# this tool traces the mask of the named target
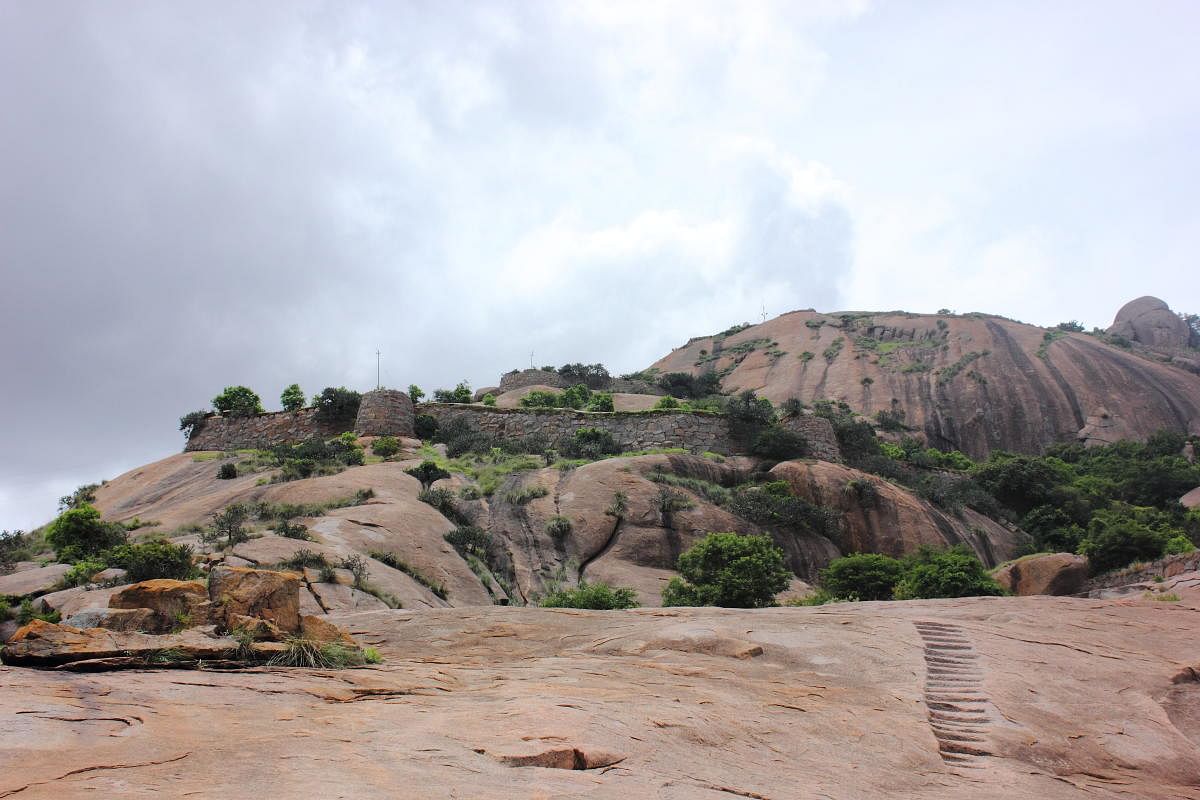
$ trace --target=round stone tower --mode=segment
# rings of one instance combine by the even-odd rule
[[[411,400],[407,394],[399,390],[382,389],[363,393],[353,432],[359,436],[378,436],[385,435],[414,437],[414,408]]]

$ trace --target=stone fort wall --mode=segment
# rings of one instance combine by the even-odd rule
[[[727,419],[723,415],[696,412],[662,411],[598,413],[559,409],[505,409],[463,404],[424,403],[416,407],[415,413],[431,415],[441,423],[457,418],[466,418],[473,427],[497,437],[518,438],[538,434],[552,440],[568,437],[583,426],[607,430],[625,450],[680,447],[695,452],[737,453],[742,450],[730,433]],[[317,422],[314,408],[293,412],[278,412],[243,418],[212,416],[188,440],[185,451],[263,449],[286,443],[296,443],[315,436],[332,437],[350,428],[344,425],[330,425]],[[353,430],[360,435],[381,435],[412,436],[413,407],[406,394],[396,391],[386,390],[365,393]],[[831,424],[823,418],[807,415],[785,419],[782,425],[803,435],[809,443],[811,457],[828,461],[840,461],[840,454]]]

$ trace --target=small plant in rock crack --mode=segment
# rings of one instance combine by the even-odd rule
[[[557,515],[548,520],[545,527],[546,533],[557,541],[562,541],[573,531],[573,525],[570,519],[563,516]]]
[[[355,588],[362,589],[369,574],[369,569],[365,560],[358,554],[353,554],[343,558],[340,562],[338,566],[351,572],[353,579]]]
[[[623,492],[618,490],[614,492],[613,499],[610,505],[605,511],[606,515],[615,517],[619,520],[624,519],[628,511],[628,496]]]

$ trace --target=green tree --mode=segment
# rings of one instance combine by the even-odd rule
[[[709,534],[680,556],[678,566],[681,577],[674,577],[663,591],[663,606],[696,605],[709,605],[740,608],[759,608],[773,605],[775,595],[787,588],[793,575],[785,563],[783,552],[764,535],[745,536],[730,532]]]
[[[450,473],[439,467],[434,461],[426,460],[419,465],[404,471],[409,475],[417,479],[421,484],[423,490],[429,490],[434,482],[438,480],[450,477]]]
[[[418,403],[421,399],[425,397],[425,393],[420,387],[415,384],[410,384],[408,388],[408,395],[413,403]]]
[[[317,409],[315,417],[319,422],[332,425],[348,426],[354,424],[361,402],[361,396],[359,392],[342,387],[326,387],[321,393],[313,398],[312,405]]]
[[[201,429],[211,413],[207,411],[194,411],[183,415],[180,419],[179,430],[183,432],[186,440],[190,440],[193,434],[197,432]]]
[[[833,560],[820,574],[820,586],[834,599],[871,601],[892,599],[895,586],[901,579],[904,573],[904,566],[901,561],[882,554],[854,554]]]
[[[192,562],[192,548],[187,545],[176,545],[164,540],[159,540],[136,544],[123,544],[112,549],[106,556],[106,561],[111,565],[127,570],[127,579],[132,582],[163,578],[185,580],[193,576],[195,572]]]
[[[1141,508],[1115,502],[1111,508],[1097,511],[1090,520],[1087,531],[1078,548],[1079,553],[1088,557],[1092,572],[1098,574],[1123,567],[1133,562],[1157,559],[1163,555],[1169,540],[1182,533],[1171,528],[1166,515],[1151,508]]]
[[[207,544],[218,544],[231,547],[248,540],[250,536],[242,524],[250,517],[250,510],[245,504],[235,503],[227,507],[222,511],[213,515],[213,524],[200,535],[201,541]]]
[[[55,551],[57,560],[64,563],[72,563],[98,556],[106,550],[124,543],[126,539],[126,531],[119,525],[103,521],[98,510],[92,505],[85,503],[63,513],[47,526],[46,540]]]
[[[280,397],[282,407],[284,411],[292,412],[300,410],[304,407],[306,396],[301,388],[298,384],[294,383],[284,389]]]
[[[224,416],[251,416],[264,413],[264,409],[258,395],[252,390],[244,386],[231,386],[225,388],[222,393],[215,397],[212,402],[215,409]]]
[[[777,425],[771,425],[760,431],[754,440],[751,449],[752,454],[777,461],[801,458],[808,453],[808,443],[805,437],[800,434]]]
[[[927,598],[952,598],[974,596],[994,596],[1003,594],[1002,589],[987,573],[983,565],[975,555],[962,545],[944,550],[923,547],[915,554],[905,560],[905,575],[895,586],[894,599],[901,600]]]

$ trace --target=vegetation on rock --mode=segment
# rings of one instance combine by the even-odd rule
[[[710,533],[680,556],[677,567],[682,576],[672,578],[662,593],[663,606],[700,606],[709,605],[738,608],[758,608],[774,605],[774,596],[789,586],[792,574],[785,564],[783,552],[765,535],[745,536],[734,533]]]

